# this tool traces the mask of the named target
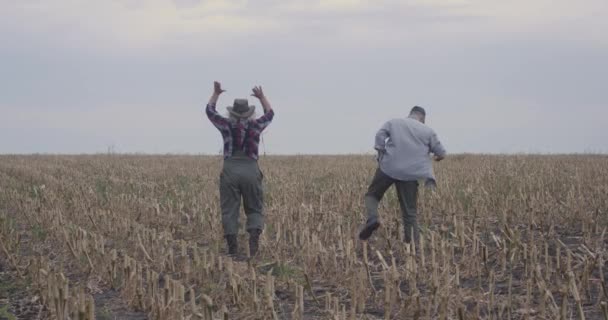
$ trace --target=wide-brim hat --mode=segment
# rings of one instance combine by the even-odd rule
[[[253,114],[255,110],[255,106],[250,106],[247,99],[235,99],[233,105],[234,106],[228,106],[227,109],[229,113],[236,117],[241,118],[249,118]]]

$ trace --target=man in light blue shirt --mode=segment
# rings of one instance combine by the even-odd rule
[[[408,118],[393,119],[385,123],[375,136],[375,148],[378,153],[379,166],[365,196],[365,201],[368,217],[367,222],[359,234],[360,240],[367,240],[380,225],[380,221],[378,217],[378,205],[387,189],[395,184],[403,218],[405,241],[410,244],[412,238],[418,243],[419,235],[417,221],[417,210],[418,180],[424,180],[427,186],[435,187],[435,181],[430,154],[432,153],[436,162],[445,158],[446,152],[433,129],[425,125],[426,112],[422,107],[416,106],[412,108]]]

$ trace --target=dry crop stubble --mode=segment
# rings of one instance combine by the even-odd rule
[[[379,208],[383,225],[367,243],[357,240],[358,228],[365,219],[363,197],[376,165],[370,156],[265,156],[259,161],[264,174],[267,227],[262,236],[260,255],[252,261],[233,261],[225,255],[220,218],[218,186],[220,157],[170,156],[98,155],[94,156],[0,156],[0,205],[2,254],[20,274],[33,276],[44,301],[54,315],[76,314],[90,317],[93,289],[85,284],[97,278],[102,290],[116,289],[124,303],[154,319],[180,318],[307,319],[474,319],[544,319],[575,318],[598,319],[606,317],[606,235],[608,203],[608,158],[604,156],[523,156],[457,155],[435,166],[439,186],[435,192],[421,188],[419,198],[420,246],[411,248],[404,244],[399,207],[394,191],[389,192]],[[61,271],[79,274],[90,281],[61,277]],[[239,240],[246,244],[246,233],[240,233]],[[52,243],[53,250],[44,249],[43,243]],[[17,245],[19,238],[28,239],[27,244]]]

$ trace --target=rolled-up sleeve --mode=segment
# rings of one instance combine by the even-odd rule
[[[206,114],[210,121],[216,128],[220,130],[224,130],[228,127],[229,123],[227,119],[218,113],[214,104],[208,104],[206,107]]]
[[[378,151],[383,152],[385,151],[386,144],[386,140],[391,137],[390,136],[390,129],[391,125],[390,121],[384,124],[377,133],[375,137],[375,142],[374,149]]]
[[[437,156],[442,157],[446,155],[446,151],[435,132],[432,132],[430,140],[430,146],[429,144],[430,152]]]
[[[259,118],[255,120],[256,125],[257,124],[260,131],[264,130],[272,121],[274,117],[274,111],[272,110],[270,110],[267,112]]]

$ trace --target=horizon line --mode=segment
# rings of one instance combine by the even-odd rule
[[[186,156],[195,157],[199,156],[206,157],[223,157],[223,154],[199,153],[174,153],[170,152],[164,153],[132,152],[126,152],[122,153],[116,152],[102,152],[64,153],[35,152],[31,153],[0,153],[0,157],[15,156]],[[476,156],[565,156],[569,155],[588,156],[608,156],[608,152],[595,152],[590,151],[586,152],[466,152],[448,153],[447,157],[475,155]],[[358,153],[282,153],[260,154],[258,158],[271,157],[307,156],[373,156],[376,152]]]

